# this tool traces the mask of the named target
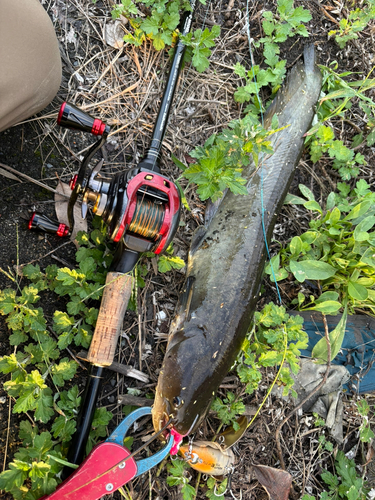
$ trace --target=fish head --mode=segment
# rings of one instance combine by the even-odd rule
[[[159,431],[171,420],[170,427],[174,433],[183,437],[195,431],[209,409],[212,398],[211,392],[208,396],[205,391],[207,379],[212,374],[210,364],[205,360],[203,349],[205,344],[203,331],[201,327],[192,326],[192,327],[179,330],[170,337],[162,367],[159,376],[155,399],[152,411],[154,430]]]

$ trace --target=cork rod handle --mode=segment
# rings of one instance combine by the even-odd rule
[[[114,359],[117,343],[124,317],[131,294],[133,281],[133,277],[129,274],[125,274],[116,272],[111,272],[107,274],[106,283],[102,299],[96,326],[88,354],[87,360],[95,365],[102,366],[107,366],[111,365]]]

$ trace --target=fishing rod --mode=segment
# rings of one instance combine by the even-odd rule
[[[132,272],[141,253],[149,251],[159,254],[169,246],[179,225],[181,201],[178,189],[171,180],[160,174],[160,164],[162,144],[179,76],[182,69],[185,46],[180,39],[175,48],[173,59],[152,135],[150,146],[144,157],[136,167],[117,174],[111,179],[99,176],[104,161],[100,161],[92,170],[87,167],[95,154],[104,145],[111,128],[100,120],[94,118],[71,104],[65,103],[61,107],[58,118],[58,124],[63,127],[84,131],[100,137],[87,153],[76,176],[71,181],[72,192],[68,205],[69,226],[72,232],[74,225],[74,215],[73,210],[78,198],[82,198],[82,216],[86,217],[89,204],[94,214],[102,217],[108,228],[108,234],[111,240],[117,243],[113,262],[108,273],[95,329],[87,358],[90,363],[90,367],[75,434],[73,435],[67,458],[70,463],[78,464],[82,462],[88,437],[90,431],[104,368],[112,364],[120,332],[133,284]],[[191,0],[191,11],[183,13],[180,32],[186,36],[190,31],[197,0]],[[72,469],[66,467],[63,472],[63,479],[70,475]],[[40,218],[36,222],[34,216],[34,225],[44,226]],[[67,228],[60,228],[60,233],[65,233]]]

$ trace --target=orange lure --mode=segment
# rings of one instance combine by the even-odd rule
[[[218,443],[210,441],[197,441],[190,445],[181,445],[179,451],[183,457],[191,467],[199,472],[215,476],[219,476],[226,475],[232,471],[235,461],[235,454],[229,449],[223,449]]]

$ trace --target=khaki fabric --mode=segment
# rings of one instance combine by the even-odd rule
[[[57,39],[51,21],[39,0],[0,0],[0,131],[28,118],[41,110],[49,104],[57,93],[61,79],[61,63]]]

